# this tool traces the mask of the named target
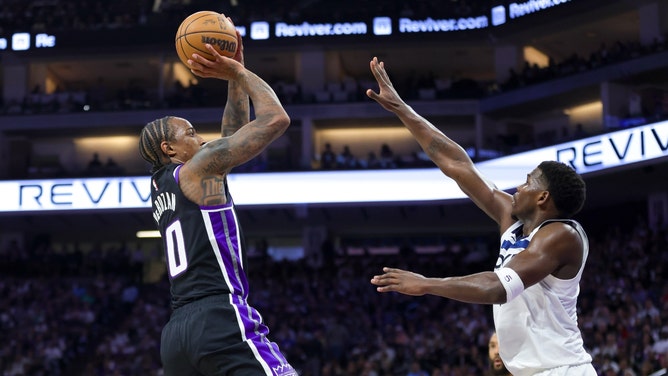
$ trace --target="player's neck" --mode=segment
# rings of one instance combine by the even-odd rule
[[[558,218],[552,215],[539,215],[531,217],[520,219],[522,221],[523,225],[522,231],[524,236],[527,236],[539,226],[547,220]]]

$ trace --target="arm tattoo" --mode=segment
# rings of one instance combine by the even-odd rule
[[[247,123],[247,116],[243,116],[246,114],[243,110],[239,110],[243,105],[244,100],[238,100],[235,104],[230,106],[230,103],[228,103],[229,108],[226,109],[225,114],[222,130],[222,136],[226,137],[233,134],[245,124]]]
[[[250,120],[250,105],[248,96],[237,82],[230,81],[228,84],[228,99],[225,108],[222,121],[221,133],[224,138],[233,134]]]
[[[201,201],[202,205],[217,205],[224,204],[226,200],[224,192],[224,178],[219,175],[215,175],[211,176],[205,177],[201,179],[202,196]]]

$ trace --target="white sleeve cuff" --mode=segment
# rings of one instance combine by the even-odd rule
[[[506,302],[509,302],[524,291],[524,285],[521,279],[517,273],[513,269],[505,267],[503,267],[494,271],[497,275],[506,291],[507,297]]]

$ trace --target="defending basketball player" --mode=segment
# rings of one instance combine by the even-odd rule
[[[209,60],[194,54],[187,63],[195,75],[205,78],[215,78],[228,81],[228,97],[222,119],[221,137],[206,143],[187,119],[169,116],[152,121],[145,126],[140,135],[140,150],[142,157],[152,165],[151,193],[153,214],[163,239],[171,290],[173,312],[162,333],[161,354],[165,376],[202,375],[245,375],[297,376],[296,372],[281,353],[276,343],[267,338],[269,331],[258,311],[247,303],[249,288],[245,270],[247,260],[243,236],[236,217],[234,204],[227,185],[227,176],[233,168],[255,157],[286,130],[290,120],[272,89],[266,82],[244,67],[242,39],[237,33],[239,49],[233,59],[221,56],[210,44],[207,48],[215,59]],[[255,119],[249,122],[250,100],[254,103]]]
[[[432,294],[464,302],[493,305],[494,322],[498,335],[500,354],[509,371],[515,376],[542,375],[596,376],[591,357],[584,348],[582,337],[578,327],[576,306],[580,282],[589,250],[587,237],[580,224],[571,218],[583,207],[585,199],[585,183],[577,173],[567,165],[553,161],[544,161],[528,174],[525,183],[512,195],[498,189],[482,175],[462,147],[449,138],[405,103],[395,90],[382,62],[373,57],[370,68],[379,86],[379,93],[367,89],[367,95],[399,118],[416,139],[423,149],[446,176],[452,178],[477,206],[498,224],[501,235],[500,252],[494,270],[469,275],[440,278],[428,278],[408,271],[387,267],[383,268],[383,274],[374,276],[371,281],[379,292],[398,292],[409,295]]]

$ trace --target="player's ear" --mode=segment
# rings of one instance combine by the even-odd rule
[[[169,142],[167,141],[162,141],[160,145],[160,147],[163,153],[164,154],[169,157],[171,157],[175,155],[176,153]]]
[[[538,197],[538,204],[541,205],[546,203],[551,197],[550,192],[546,190],[542,190]]]

